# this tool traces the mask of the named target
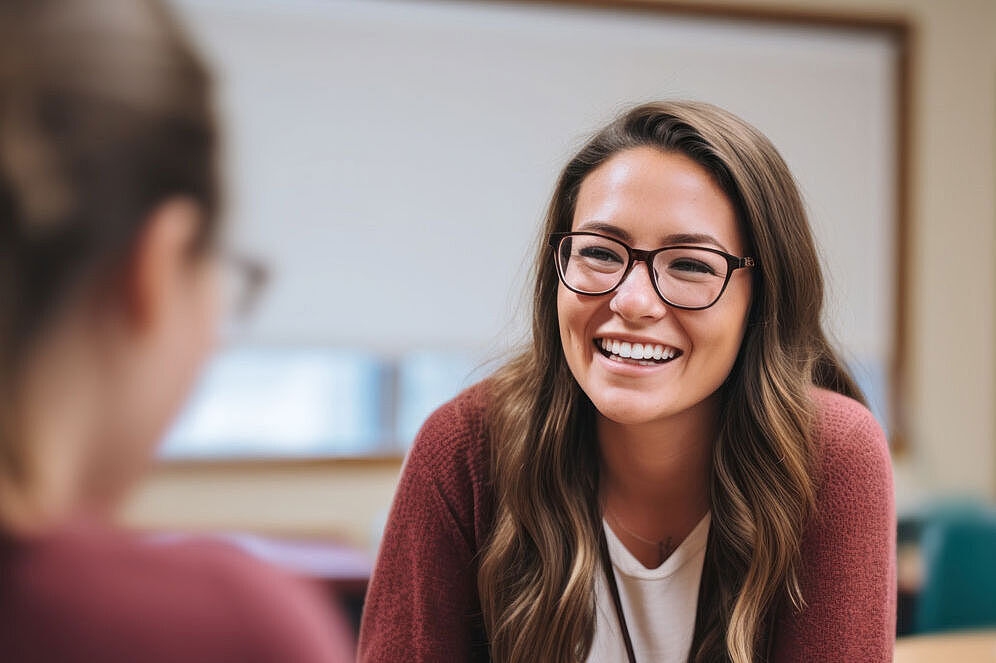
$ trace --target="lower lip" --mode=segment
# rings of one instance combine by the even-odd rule
[[[635,376],[645,375],[659,371],[669,366],[674,363],[684,355],[680,354],[672,359],[665,362],[642,365],[626,361],[617,361],[606,356],[600,348],[596,345],[594,348],[595,358],[609,371],[620,375]]]

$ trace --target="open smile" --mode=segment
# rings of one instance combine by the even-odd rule
[[[593,339],[596,348],[602,355],[611,360],[623,364],[646,366],[663,365],[681,356],[684,351],[662,344],[632,343],[606,337]]]

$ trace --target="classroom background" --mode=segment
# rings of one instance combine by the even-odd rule
[[[339,591],[356,617],[403,459],[422,421],[433,409],[485,375],[524,339],[528,314],[528,271],[548,197],[560,167],[590,132],[629,104],[657,98],[695,98],[725,106],[765,131],[786,158],[804,192],[830,288],[826,319],[892,444],[899,525],[899,660],[923,660],[922,646],[973,652],[958,660],[996,660],[996,414],[996,269],[996,4],[990,0],[805,0],[472,2],[468,1],[174,0],[175,7],[216,73],[223,126],[229,242],[266,263],[270,278],[257,311],[227,335],[180,420],[167,436],[153,471],[121,513],[122,522],[141,530],[220,536]]]

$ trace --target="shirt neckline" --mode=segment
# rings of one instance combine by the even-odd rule
[[[613,565],[620,574],[638,579],[651,580],[664,579],[674,574],[688,562],[702,552],[706,546],[711,518],[711,512],[706,514],[666,560],[656,568],[648,569],[626,548],[604,518],[602,522],[606,537],[610,555]]]

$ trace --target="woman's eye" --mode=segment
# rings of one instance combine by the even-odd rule
[[[672,270],[689,273],[706,274],[715,274],[715,271],[707,264],[697,260],[687,259],[683,259],[671,263],[670,268]]]
[[[621,264],[622,260],[614,251],[600,247],[584,247],[579,252],[580,256],[587,259],[608,263]]]

